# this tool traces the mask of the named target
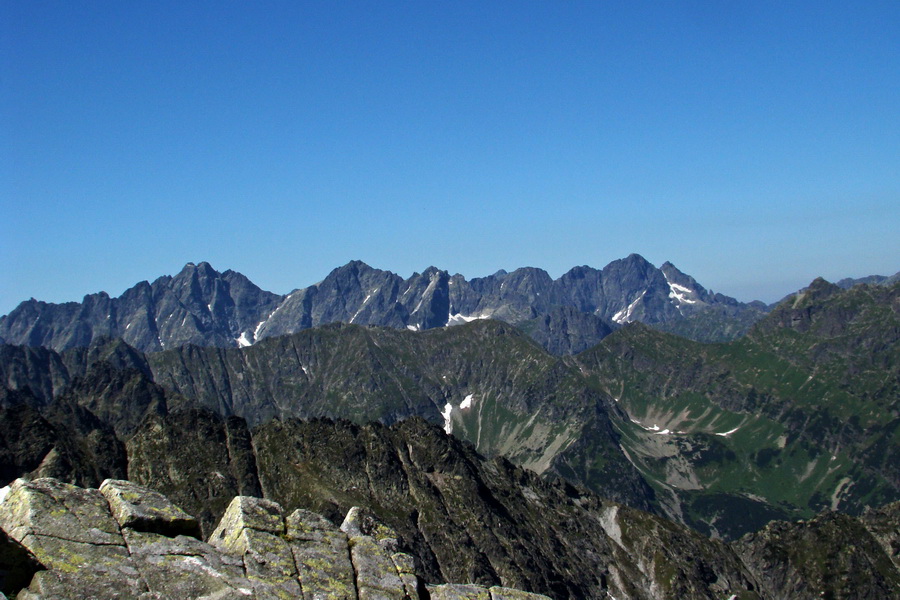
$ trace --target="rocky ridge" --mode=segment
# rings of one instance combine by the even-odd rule
[[[318,514],[298,509],[286,516],[276,502],[252,497],[236,496],[206,543],[199,539],[199,523],[157,492],[123,480],[105,480],[99,489],[84,489],[52,479],[18,480],[9,487],[0,503],[0,527],[13,542],[28,551],[33,577],[25,589],[5,588],[20,600],[106,598],[153,600],[175,598],[271,598],[355,600],[417,600],[421,599],[538,600],[547,596],[496,586],[488,588],[470,584],[426,585],[416,574],[414,557],[399,550],[395,533],[362,509],[352,508],[339,528]]]
[[[283,296],[261,290],[242,275],[231,270],[220,273],[204,262],[187,264],[175,277],[160,277],[152,283],[141,282],[114,299],[104,292],[85,296],[81,303],[50,304],[32,299],[22,303],[8,315],[0,317],[0,338],[11,344],[48,347],[57,350],[89,345],[101,338],[118,337],[144,353],[190,345],[243,348],[261,340],[335,322],[382,326],[419,331],[489,318],[525,326],[543,346],[554,353],[569,354],[585,350],[620,325],[634,321],[660,324],[677,322],[711,308],[723,309],[733,320],[746,312],[754,320],[763,314],[758,308],[709,291],[668,262],[657,268],[635,253],[601,269],[576,267],[554,280],[542,269],[524,268],[469,280],[432,267],[407,278],[354,261],[332,271],[321,282]],[[696,323],[689,330],[712,336]]]

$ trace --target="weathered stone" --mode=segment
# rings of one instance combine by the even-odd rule
[[[357,596],[353,566],[350,560],[350,553],[347,536],[332,523],[320,515],[299,508],[286,518],[287,532],[304,595],[305,600],[356,600]]]
[[[125,529],[124,534],[135,565],[151,591],[159,594],[165,598],[199,598],[211,596],[218,598],[246,598],[252,594],[253,584],[244,574],[242,558],[221,553],[208,544],[188,536],[169,537],[154,533]]]
[[[489,589],[491,600],[550,600],[548,596],[524,591],[516,589],[497,586],[494,586]]]
[[[124,481],[105,482],[102,495],[98,490],[85,490],[52,480],[35,482],[17,481],[0,504],[4,524],[23,536],[22,543],[48,570],[36,572],[27,588],[15,591],[17,600],[127,599],[131,600],[216,599],[296,600],[416,600],[429,597],[416,573],[416,560],[408,554],[387,552],[383,543],[395,539],[391,530],[369,519],[352,531],[369,531],[382,536],[358,535],[351,538],[322,516],[299,509],[283,521],[280,505],[262,499],[236,497],[209,544],[188,535],[171,535],[170,523],[187,523],[180,510],[159,494]],[[537,596],[501,596],[494,599],[480,586],[436,586],[434,599],[518,600]],[[110,532],[100,528],[88,533],[94,520]],[[161,528],[166,534],[141,529]],[[117,519],[124,525],[119,534]]]
[[[405,593],[408,600],[420,600],[420,579],[414,574],[401,573],[399,576],[403,584]]]
[[[114,517],[121,527],[127,527],[135,530],[151,532],[169,536],[184,535],[200,538],[200,526],[196,519],[182,510],[160,493],[128,481],[107,479],[100,486],[100,492],[106,497]]]
[[[404,584],[390,555],[371,536],[358,536],[350,538],[351,557],[356,575],[357,592],[360,600],[403,600],[406,594]]]
[[[443,585],[429,586],[428,589],[431,600],[491,600],[491,595],[487,588],[478,585],[470,584],[441,584]]]
[[[244,528],[281,535],[286,531],[281,507],[276,503],[268,500],[246,496],[236,496],[229,505],[219,524],[209,537],[209,543],[222,549],[242,553],[244,549],[244,543],[239,539]]]
[[[118,526],[110,513],[108,502],[97,489],[84,489],[52,479],[45,478],[32,481],[17,478],[0,506],[0,525],[12,538],[29,547],[23,540],[29,534],[51,537],[89,544],[106,545],[124,545]]]
[[[245,528],[235,541],[243,545],[242,555],[247,576],[255,583],[257,588],[265,587],[271,597],[288,599],[301,597],[301,591],[294,559],[290,546],[282,537],[269,533]]]
[[[130,576],[108,574],[100,577],[88,570],[69,573],[56,570],[39,571],[33,578],[29,587],[21,591],[17,596],[17,600],[82,600],[89,599],[154,600],[159,597],[147,591],[147,589],[135,574]]]
[[[350,537],[363,536],[368,536],[374,538],[376,542],[381,542],[382,540],[389,539],[396,541],[397,535],[396,531],[379,521],[377,517],[368,509],[361,507],[352,507],[348,512],[340,528],[343,531]]]
[[[391,556],[393,562],[403,583],[407,597],[411,600],[418,600],[420,595],[419,593],[420,583],[419,579],[416,574],[414,557],[406,553],[394,552]]]
[[[411,554],[397,552],[391,555],[391,557],[399,573],[404,574],[416,574],[415,565],[415,559]]]

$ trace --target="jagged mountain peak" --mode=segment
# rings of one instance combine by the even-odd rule
[[[283,296],[262,290],[242,274],[231,270],[220,273],[206,261],[187,263],[178,274],[140,283],[114,299],[103,293],[86,296],[81,304],[49,305],[31,300],[0,320],[0,336],[12,343],[47,346],[59,349],[90,344],[95,337],[121,337],[142,351],[156,351],[181,345],[248,346],[265,337],[282,335],[335,321],[420,330],[491,318],[517,325],[550,314],[562,307],[571,307],[594,318],[555,317],[544,324],[565,325],[569,341],[546,339],[547,347],[567,348],[575,338],[580,349],[609,329],[601,321],[662,323],[685,317],[712,303],[740,307],[736,299],[714,296],[667,261],[659,270],[637,253],[598,269],[585,265],[572,268],[556,280],[540,267],[524,267],[470,280],[432,266],[405,279],[393,272],[377,269],[357,259],[332,270],[321,282]]]

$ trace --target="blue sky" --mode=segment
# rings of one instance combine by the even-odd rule
[[[432,265],[472,278],[524,266],[542,267],[555,277],[577,264],[598,267],[636,251],[658,266],[667,259],[709,288],[743,299],[773,301],[821,276],[831,279],[895,273],[900,262],[900,2],[787,2],[211,2],[9,2],[0,5],[0,315],[30,297],[61,303],[102,290],[116,296],[138,281],[176,272],[189,260],[241,272],[265,289],[282,293],[320,281],[331,269],[354,259],[407,276]]]

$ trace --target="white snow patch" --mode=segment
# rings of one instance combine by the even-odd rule
[[[655,433],[657,434],[655,435],[667,435],[671,434],[671,431],[668,429],[664,429]]]
[[[646,290],[626,308],[619,311],[612,317],[612,320],[620,324],[630,323],[632,314],[638,303],[642,299],[646,293]]]
[[[248,332],[244,331],[241,335],[236,341],[239,347],[248,347],[252,345],[253,341],[248,338]]]
[[[0,488],[0,504],[2,504],[10,490],[10,486],[6,486],[2,488]]]
[[[126,330],[128,330],[131,326],[133,324],[129,323],[126,326]]]
[[[350,323],[353,323],[361,311],[362,311],[366,304],[372,296],[372,293],[367,294],[359,308],[350,320]],[[376,288],[375,292],[379,291]]]
[[[660,427],[656,424],[653,425],[649,427],[645,427],[646,430],[655,432],[660,430]]]
[[[715,433],[715,435],[723,437],[726,437],[737,431],[740,427],[738,426],[731,430],[726,432],[720,433]]]
[[[415,324],[417,325],[408,325],[406,326],[408,330],[413,331],[419,331],[420,329],[419,325]]]
[[[213,308],[211,303],[207,305],[209,313],[210,312],[212,312]]]
[[[474,395],[472,394],[468,394],[465,398],[462,403],[461,403],[459,408],[462,409],[466,409],[470,408],[472,404],[474,399]]]
[[[476,320],[487,319],[491,317],[488,315],[463,315],[459,313],[448,315],[448,320],[446,324],[447,327],[468,323]]]
[[[688,295],[694,295],[695,291],[685,286],[670,281],[667,274],[663,273],[670,290],[668,297],[677,303],[682,304],[697,304],[697,299],[688,297]]]
[[[301,364],[301,368],[306,375],[309,376],[309,372],[306,366],[302,365]]]
[[[453,408],[452,404],[448,401],[445,405],[444,411],[442,413],[444,420],[444,429],[447,434],[452,434],[452,426],[451,415]]]

